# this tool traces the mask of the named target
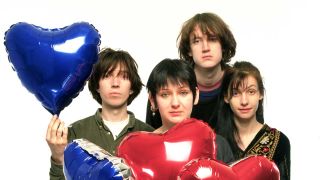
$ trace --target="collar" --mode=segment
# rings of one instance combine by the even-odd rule
[[[97,124],[99,125],[97,126],[102,126],[106,128],[107,128],[103,122],[103,120],[101,116],[101,114],[102,108],[98,108],[94,116],[95,116],[94,119],[95,119]],[[134,128],[135,123],[136,119],[134,115],[131,111],[127,111],[129,116],[129,122],[127,126],[129,130],[130,129]]]

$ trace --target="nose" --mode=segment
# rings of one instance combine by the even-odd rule
[[[208,40],[206,39],[205,38],[202,42],[202,51],[205,52],[209,51],[210,50]]]
[[[246,93],[242,93],[241,96],[240,102],[242,106],[244,106],[248,105],[248,98]]]
[[[112,78],[111,83],[111,87],[115,88],[119,87],[120,84],[119,77],[117,76],[113,77]]]
[[[172,108],[177,109],[180,105],[179,99],[177,95],[175,93],[172,97],[172,99],[171,104]]]

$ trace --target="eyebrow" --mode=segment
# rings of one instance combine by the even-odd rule
[[[194,41],[194,40],[202,38],[203,37],[198,36],[194,34],[192,36],[194,37],[191,37],[191,40]]]
[[[121,73],[127,73],[130,71],[126,70],[120,69],[118,73],[118,74]],[[116,71],[116,69],[112,69],[114,70],[109,70],[105,73],[112,73]]]
[[[247,88],[258,87],[254,84],[247,86]]]
[[[254,84],[252,84],[248,86],[246,84],[245,89],[251,88],[255,87],[253,88],[259,88]],[[238,87],[234,87],[232,88],[233,90],[237,90],[242,87],[244,86],[240,85]]]
[[[190,87],[189,86],[184,84],[184,83],[180,84],[176,84],[177,87],[178,85],[178,89],[190,89]],[[160,86],[159,90],[168,90],[168,85],[166,85],[161,87]]]

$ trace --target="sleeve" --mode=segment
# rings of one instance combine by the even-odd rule
[[[225,138],[224,138],[220,135],[216,134],[216,141],[217,151],[217,155],[216,159],[225,163],[228,164],[234,161],[234,157],[231,149],[229,144],[228,143]]]
[[[281,139],[281,143],[280,147],[279,147],[282,152],[283,150],[283,158],[280,159],[283,159],[279,162],[278,166],[280,173],[280,179],[283,180],[290,180],[290,175],[291,159],[290,155],[291,151],[291,147],[290,142],[286,135],[285,136],[282,132],[280,138]]]
[[[52,159],[53,158],[50,158],[51,164],[50,170],[49,172],[50,180],[65,180],[64,174],[63,171],[63,165],[59,165],[55,163]]]
[[[155,129],[151,126],[150,125],[143,122],[140,123],[144,123],[141,125],[143,126],[143,130],[149,132],[153,132]]]
[[[53,158],[50,158],[51,166],[49,172],[50,180],[65,180],[65,178],[63,170],[63,165],[56,164],[52,159]],[[70,143],[75,137],[75,133],[72,127],[69,127],[68,130],[68,143]]]
[[[75,139],[76,139],[75,127],[74,129],[73,124],[71,124],[68,128],[68,138],[67,136],[68,140],[68,143],[70,143]]]

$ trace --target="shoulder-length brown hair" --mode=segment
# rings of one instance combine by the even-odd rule
[[[221,44],[222,48],[222,57],[221,64],[222,68],[226,67],[226,64],[230,62],[231,58],[235,55],[236,51],[236,46],[237,44],[235,39],[227,24],[217,15],[213,13],[199,13],[194,16],[185,22],[182,27],[177,39],[180,58],[188,61],[194,64],[193,58],[188,54],[191,50],[190,45],[190,36],[194,31],[195,27],[199,27],[204,34],[210,35],[213,33],[218,39]]]
[[[126,105],[130,105],[133,100],[137,97],[140,92],[142,88],[143,84],[139,75],[138,74],[138,66],[136,62],[128,52],[121,50],[114,50],[110,48],[105,48],[100,51],[99,55],[98,62],[94,65],[92,73],[89,79],[89,89],[94,99],[100,104],[102,104],[102,100],[99,93],[98,94],[97,89],[99,89],[99,82],[101,78],[105,77],[106,73],[112,73],[119,63],[122,70],[125,70],[131,83],[132,94],[130,94]]]

